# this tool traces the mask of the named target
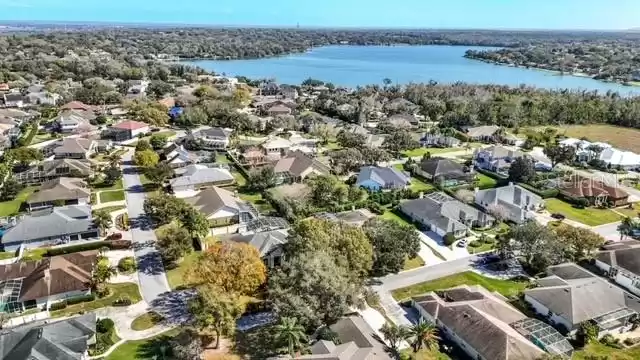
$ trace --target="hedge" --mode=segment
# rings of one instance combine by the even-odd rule
[[[97,250],[106,247],[113,250],[120,249],[127,249],[131,247],[131,241],[127,240],[117,240],[113,241],[105,241],[93,242],[89,243],[56,248],[48,249],[44,256],[49,257],[73,253],[92,250]]]
[[[66,300],[52,304],[50,307],[50,311],[53,311],[65,309],[67,306]]]
[[[559,190],[555,189],[540,190],[533,187],[528,184],[524,183],[518,183],[518,185],[530,191],[544,199],[553,198],[557,197],[559,194]]]
[[[75,297],[66,300],[67,305],[72,305],[81,303],[85,302],[94,301],[96,296],[92,293],[87,295]]]

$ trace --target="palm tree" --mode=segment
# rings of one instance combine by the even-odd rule
[[[110,213],[104,210],[97,210],[93,212],[93,219],[94,225],[100,229],[101,234],[104,234],[105,231],[112,226],[112,219]]]
[[[412,345],[414,353],[418,352],[421,349],[425,346],[430,349],[434,350],[438,348],[438,342],[441,338],[437,335],[438,331],[437,328],[432,324],[428,323],[421,319],[420,322],[412,326],[409,331],[413,340]]]
[[[105,157],[105,161],[106,159],[109,163],[111,167],[118,167],[120,162],[121,162],[121,155],[116,151],[114,151],[114,152],[106,156]]]
[[[410,334],[406,327],[393,324],[385,323],[380,330],[384,338],[389,344],[389,348],[396,354],[398,353],[398,347],[400,342],[408,338]]]
[[[620,240],[622,240],[624,236],[626,238],[634,226],[634,220],[627,216],[622,219],[620,224],[619,224],[617,229],[620,234]]]
[[[275,330],[277,334],[277,338],[279,342],[287,344],[288,352],[291,357],[294,358],[296,351],[302,349],[307,340],[307,337],[304,331],[304,327],[299,324],[295,318],[291,318],[283,317],[275,327]]]

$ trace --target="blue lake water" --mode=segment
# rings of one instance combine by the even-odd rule
[[[466,49],[483,49],[483,48],[464,46],[327,46],[314,49],[305,53],[271,58],[248,60],[203,60],[187,62],[203,68],[228,75],[242,75],[251,78],[275,78],[279,83],[298,84],[310,77],[339,85],[352,87],[376,83],[381,84],[383,78],[390,78],[394,83],[425,82],[432,80],[442,83],[450,83],[458,81],[480,84],[499,84],[517,86],[522,84],[550,89],[575,89],[598,90],[599,92],[616,91],[623,95],[635,94],[640,96],[640,87],[631,87],[613,83],[606,83],[587,78],[566,75],[562,76],[555,73],[531,69],[495,65],[463,58]]]

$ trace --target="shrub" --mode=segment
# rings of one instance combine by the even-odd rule
[[[53,311],[65,309],[67,307],[67,303],[66,301],[63,301],[52,304],[50,307],[50,311]]]
[[[88,243],[57,248],[48,249],[45,255],[49,257],[91,250],[97,250],[106,247],[110,249],[128,249],[131,245],[131,241],[127,240],[118,240],[116,241],[103,241]]]
[[[89,295],[80,296],[72,298],[66,300],[67,305],[72,305],[85,302],[94,301],[95,299],[95,294],[87,294]]]
[[[128,297],[124,296],[118,299],[113,302],[113,306],[128,306],[132,304],[132,300]]]
[[[113,233],[108,236],[107,236],[106,240],[121,240],[122,238],[122,233]]]
[[[473,241],[469,243],[468,246],[473,248],[477,248],[481,246],[482,245],[480,241]]]
[[[119,271],[123,273],[131,273],[135,271],[136,269],[136,263],[134,258],[132,257],[127,257],[120,259],[118,263],[118,271]]]
[[[133,243],[129,240],[111,240],[113,241],[109,241],[109,245],[110,249],[115,250],[123,250],[130,249]]]
[[[108,318],[102,318],[104,319],[99,319],[96,323],[96,331],[99,333],[107,333],[113,330],[115,326],[114,322],[112,319]]]
[[[447,233],[444,237],[444,241],[445,245],[449,246],[453,244],[456,240],[455,236],[453,234],[449,233]]]

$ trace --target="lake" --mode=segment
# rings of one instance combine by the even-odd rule
[[[186,62],[215,72],[233,76],[242,75],[251,78],[275,78],[279,83],[298,84],[310,77],[342,86],[352,87],[376,83],[381,84],[383,78],[390,78],[394,83],[403,84],[411,82],[426,82],[433,80],[443,83],[450,83],[458,81],[481,84],[499,84],[515,86],[522,84],[550,89],[584,89],[605,92],[609,90],[617,91],[621,94],[640,94],[640,87],[630,87],[612,83],[606,83],[587,78],[567,75],[561,76],[556,73],[538,70],[495,65],[462,57],[467,49],[484,49],[479,47],[459,46],[400,46],[330,46],[315,48],[305,53],[269,58],[249,60],[203,60]]]

